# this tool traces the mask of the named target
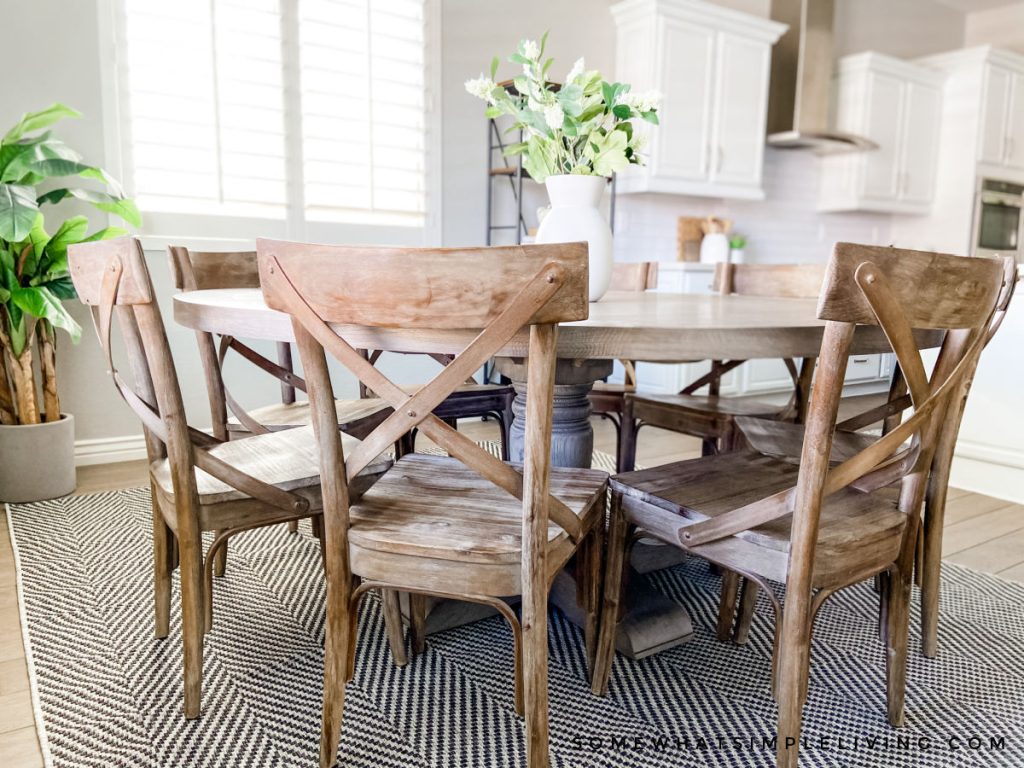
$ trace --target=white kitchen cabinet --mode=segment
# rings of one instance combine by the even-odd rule
[[[1024,170],[1024,72],[1014,70],[1005,65],[989,62],[984,68],[982,99],[982,123],[979,138],[978,159],[981,163]]]
[[[657,192],[728,198],[763,199],[761,186],[771,48],[785,30],[785,25],[700,0],[625,0],[611,7],[617,26],[616,79],[640,90],[656,89],[664,95],[657,128],[635,126],[649,137],[646,166],[632,166],[618,175],[618,193]]]
[[[866,137],[878,144],[878,150],[823,157],[820,181],[819,211],[870,211],[920,214],[928,211],[933,200],[942,109],[942,74],[930,68],[871,52],[845,57],[838,62],[834,82],[834,122],[836,130]]]

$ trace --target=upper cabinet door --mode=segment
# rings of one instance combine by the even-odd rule
[[[898,78],[879,72],[871,72],[868,76],[866,99],[866,136],[880,145],[878,149],[865,154],[863,185],[864,196],[878,200],[896,200],[900,191],[900,165],[899,161],[904,101],[904,82]]]
[[[1015,73],[1012,78],[1008,116],[1006,155],[1006,164],[1017,169],[1024,169],[1024,73]]]
[[[988,63],[985,68],[982,97],[982,122],[978,158],[980,162],[1000,165],[1005,163],[1008,145],[1007,127],[1009,116],[1013,75],[1008,70]]]
[[[718,38],[716,67],[718,75],[715,88],[716,102],[710,163],[710,177],[713,182],[755,186],[760,186],[765,140],[765,129],[770,59],[770,44],[722,32]]]
[[[715,32],[711,29],[671,19],[663,19],[660,23],[661,81],[663,88],[663,105],[659,118],[655,151],[651,159],[651,173],[689,180],[705,180],[712,160],[709,154]]]
[[[926,205],[932,203],[936,174],[936,163],[940,129],[942,96],[940,88],[908,81],[905,93],[902,164],[900,184],[902,200]]]

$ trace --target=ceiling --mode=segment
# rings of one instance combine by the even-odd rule
[[[1022,0],[936,0],[941,4],[962,12],[968,13],[976,11],[988,10],[994,8],[1017,4]]]

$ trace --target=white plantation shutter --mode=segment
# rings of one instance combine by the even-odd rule
[[[293,234],[303,232],[307,221],[423,228],[427,211],[426,26],[425,0],[120,0],[118,90],[124,174],[143,212],[161,221],[184,221],[164,214],[205,215],[287,221]]]
[[[422,225],[425,209],[425,62],[424,9],[422,0],[300,0],[299,16],[305,207],[308,219],[322,221],[372,220],[390,224]]]
[[[156,211],[284,218],[287,204],[284,120],[284,90],[279,0],[176,0],[172,3],[147,0],[125,0],[125,34],[127,53],[127,101],[130,169],[134,192],[143,211]]]

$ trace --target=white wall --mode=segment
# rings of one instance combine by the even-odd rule
[[[1002,48],[1024,53],[1024,2],[970,13],[966,15],[965,44],[971,46],[989,44]]]
[[[486,126],[480,102],[464,92],[462,82],[486,69],[493,55],[507,55],[521,37],[537,37],[549,30],[556,78],[580,56],[613,78],[615,31],[609,10],[612,0],[521,0],[513,5],[469,0],[441,0],[443,45],[441,109],[443,117],[443,238],[446,245],[479,244],[484,240]],[[842,238],[884,242],[888,232],[887,217],[812,214],[816,161],[809,155],[786,155],[769,151],[766,166],[767,202],[762,204],[650,195],[621,198],[617,259],[675,258],[675,215],[712,213],[736,220],[736,227],[750,235],[752,258],[777,261],[825,258],[831,241]],[[12,123],[21,113],[61,99],[86,113],[83,119],[60,125],[61,136],[95,162],[104,165],[103,102],[100,57],[113,55],[99,46],[98,4],[107,0],[0,0],[0,15],[7,30],[46,30],[46,56],[41,57],[37,35],[14,33],[6,35],[4,79],[0,83],[0,126]],[[837,0],[837,48],[841,53],[868,46],[890,53],[908,55],[955,47],[962,36],[962,17],[929,0]],[[87,328],[82,344],[77,349],[64,342],[59,351],[62,374],[61,391],[65,409],[75,414],[81,441],[109,441],[139,433],[135,418],[113,393],[82,308],[73,310]],[[190,417],[198,427],[207,423],[206,401],[191,333],[172,324],[169,305],[171,289],[164,253],[151,253],[148,258],[165,315]],[[276,383],[249,376],[236,394],[245,405],[276,398]],[[409,381],[421,380],[427,368],[393,360],[384,369]],[[769,0],[720,0],[723,5],[764,16],[770,8]],[[907,26],[892,20],[915,18],[914,35],[906,34]],[[342,395],[352,392],[351,378],[343,377]],[[537,190],[527,208],[543,203],[543,195]]]

